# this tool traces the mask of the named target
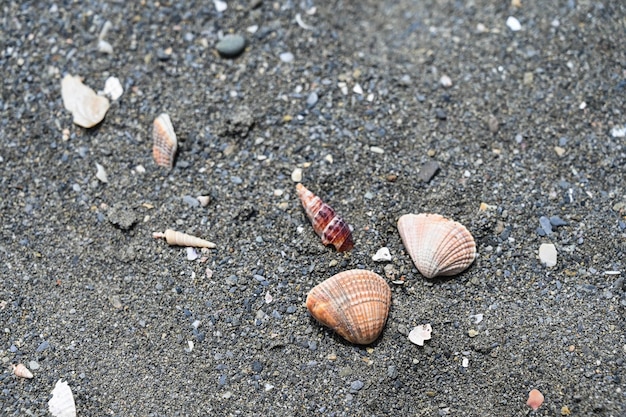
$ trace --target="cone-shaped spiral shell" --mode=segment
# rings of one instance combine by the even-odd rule
[[[171,245],[183,246],[187,247],[214,248],[216,247],[215,243],[199,238],[195,236],[176,231],[168,229],[163,233],[156,232],[152,234],[154,238],[165,238],[166,242]]]
[[[24,378],[31,379],[33,378],[33,375],[31,371],[24,365],[20,363],[13,367],[13,372],[16,376]]]
[[[298,195],[316,233],[321,239],[324,245],[332,244],[338,252],[348,251],[352,249],[354,245],[351,232],[348,225],[342,218],[337,215],[333,209],[300,183],[296,186]]]
[[[463,271],[474,261],[476,253],[475,241],[469,231],[461,224],[436,214],[427,214],[423,213],[418,215],[412,214],[407,214],[400,217],[398,221],[398,229],[404,245],[420,273],[429,279],[437,276],[449,276],[457,274]]]
[[[321,323],[331,328],[351,343],[364,345],[369,344],[376,340],[381,333],[386,323],[391,301],[391,291],[386,281],[374,272],[354,269],[342,272],[328,279],[311,289],[307,297],[306,305],[311,315]]]
[[[153,127],[153,157],[157,165],[170,169],[173,167],[174,159],[177,148],[177,138],[172,125],[170,118],[167,114],[163,113],[154,120]]]

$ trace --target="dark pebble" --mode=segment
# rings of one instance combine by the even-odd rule
[[[447,119],[447,115],[445,111],[442,109],[439,108],[435,109],[435,112],[437,119],[441,120],[445,120]]]
[[[552,234],[552,226],[550,220],[545,216],[541,216],[539,220],[541,227],[545,232],[548,236],[551,232]]]
[[[288,314],[292,314],[296,312],[297,311],[297,307],[292,305],[288,307],[286,311]]]
[[[310,108],[314,107],[315,105],[318,101],[318,96],[316,92],[311,92],[313,93],[310,93],[306,101],[307,107]]]
[[[44,341],[37,347],[36,352],[42,352],[50,347],[50,345],[48,341]]]
[[[252,366],[252,370],[257,373],[262,371],[263,369],[263,364],[259,361],[254,360]]]
[[[435,161],[429,161],[423,164],[419,172],[418,177],[422,182],[428,182],[436,175],[440,168],[439,164]]]
[[[358,380],[354,381],[353,381],[350,386],[350,391],[351,393],[355,393],[362,389],[364,385],[364,384],[362,381]]]
[[[558,216],[551,216],[549,219],[550,224],[555,227],[566,226],[568,223],[563,220]]]

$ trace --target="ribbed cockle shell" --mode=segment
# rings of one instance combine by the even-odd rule
[[[311,315],[321,323],[331,328],[344,338],[350,342],[364,345],[369,344],[376,340],[381,333],[386,323],[391,301],[391,291],[386,281],[376,273],[370,271],[354,269],[339,273],[312,288],[307,297],[306,305]]]
[[[170,169],[173,167],[174,159],[177,148],[177,138],[172,125],[170,118],[167,114],[163,113],[156,118],[153,123],[153,157],[157,165]]]
[[[317,235],[321,238],[324,245],[332,244],[338,252],[348,251],[352,249],[354,245],[351,232],[348,225],[342,218],[337,215],[333,209],[300,183],[296,186],[298,195]]]
[[[404,245],[420,273],[429,279],[437,276],[449,276],[457,274],[463,271],[474,261],[476,253],[476,245],[471,233],[461,224],[437,214],[429,214],[423,213],[418,215],[412,214],[407,214],[400,217],[398,221],[398,229]]]
[[[165,238],[166,242],[171,245],[183,246],[187,247],[214,248],[216,247],[215,243],[199,238],[195,236],[176,231],[168,229],[164,233],[156,232],[152,233],[154,238]]]

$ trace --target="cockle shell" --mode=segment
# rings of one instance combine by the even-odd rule
[[[474,261],[476,253],[476,245],[471,233],[461,224],[439,215],[422,213],[417,215],[413,214],[407,214],[400,217],[398,221],[398,229],[404,245],[420,273],[429,279],[437,276],[449,276],[457,274],[463,271]]]
[[[172,169],[177,148],[177,138],[172,125],[169,115],[163,113],[156,118],[153,123],[153,157],[157,165],[170,169]]]
[[[332,244],[338,252],[348,251],[352,249],[354,245],[351,232],[346,222],[336,214],[334,210],[300,183],[296,186],[298,195],[301,201],[307,215],[310,220],[317,235],[321,238],[324,245]]]
[[[154,238],[165,238],[166,242],[171,245],[183,246],[188,247],[212,248],[216,248],[216,244],[206,240],[199,238],[195,236],[172,230],[173,229],[167,229],[164,233],[156,232],[152,233]]]
[[[321,323],[331,328],[348,341],[356,344],[367,345],[376,340],[381,333],[386,323],[391,301],[391,291],[386,281],[376,273],[370,271],[354,269],[339,273],[312,288],[307,297],[306,305],[311,315]]]

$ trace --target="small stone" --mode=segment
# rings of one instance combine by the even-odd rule
[[[462,367],[467,368],[469,365],[469,358],[465,357],[463,357],[462,362]]]
[[[28,367],[33,371],[39,369],[40,367],[39,363],[37,361],[31,360],[29,363]]]
[[[515,32],[521,30],[522,28],[521,24],[518,19],[512,16],[509,16],[506,21],[506,24],[509,29]]]
[[[554,267],[557,263],[557,253],[556,248],[554,244],[544,244],[546,243],[540,245],[539,252],[539,256],[541,263],[548,267]]]
[[[541,216],[539,220],[541,228],[542,228],[546,235],[549,235],[551,232],[552,234],[552,226],[550,220],[545,216]]]
[[[209,204],[211,199],[210,196],[204,195],[202,196],[197,196],[196,198],[201,207],[205,207]]]
[[[353,88],[353,92],[356,94],[361,95],[363,95],[363,90],[360,84],[356,83]]]
[[[525,72],[523,75],[523,84],[526,85],[530,85],[532,84],[534,80],[534,76],[532,72]]]
[[[452,81],[450,77],[446,75],[442,75],[439,81],[439,82],[444,88],[448,88],[452,86]]]
[[[468,336],[471,338],[477,337],[476,336],[480,333],[474,329],[470,329],[469,331],[468,329]]]
[[[221,13],[228,9],[226,8],[228,7],[226,2],[221,0],[213,0],[215,8],[218,13]]]
[[[107,214],[108,220],[114,225],[124,230],[130,229],[137,221],[137,216],[133,209],[127,206],[123,203],[115,203],[109,210]]]
[[[189,195],[185,195],[184,197],[183,195],[182,201],[189,206],[193,208],[199,207],[200,205],[200,201],[196,198],[193,197]]]
[[[362,381],[358,380],[354,381],[353,381],[350,386],[350,392],[355,393],[359,391],[363,388],[364,384]]]
[[[491,114],[490,113],[488,120],[488,126],[491,133],[497,133],[499,129],[499,124],[498,120],[495,115]]]
[[[563,148],[559,146],[556,146],[553,148],[558,157],[562,157],[565,153],[567,151]]]
[[[422,165],[418,174],[418,179],[423,182],[427,183],[436,175],[440,168],[439,164],[435,161],[428,161]]]
[[[436,118],[440,120],[445,120],[447,119],[447,115],[445,111],[444,110],[440,108],[436,108],[435,111]]]
[[[318,101],[318,94],[315,92],[311,92],[307,98],[306,103],[308,108],[311,108],[315,106]]]
[[[376,262],[388,262],[392,260],[391,254],[390,253],[389,248],[385,247],[381,247],[372,257],[372,260]]]
[[[243,36],[234,34],[224,36],[216,45],[216,48],[220,55],[227,58],[233,58],[239,55],[245,50],[246,40]]]
[[[622,126],[616,126],[611,129],[611,133],[612,137],[617,138],[622,138],[626,137],[626,125]]]
[[[302,168],[296,168],[292,171],[291,176],[291,180],[294,182],[298,183],[302,181],[303,177],[303,172]]]
[[[119,79],[116,77],[110,76],[105,82],[103,93],[107,96],[114,101],[118,99],[123,93],[123,88]]]
[[[380,147],[376,146],[371,146],[370,149],[371,152],[379,154],[383,154],[384,153],[384,149]]]
[[[98,180],[103,183],[108,183],[108,179],[107,174],[105,169],[101,164],[97,163],[96,164],[96,168],[97,170],[95,175]]]
[[[565,226],[569,224],[558,216],[551,216],[549,219],[550,224],[554,227],[555,227]]]
[[[290,52],[284,52],[279,55],[279,59],[283,62],[285,63],[289,63],[293,61],[294,59],[294,55]]]

